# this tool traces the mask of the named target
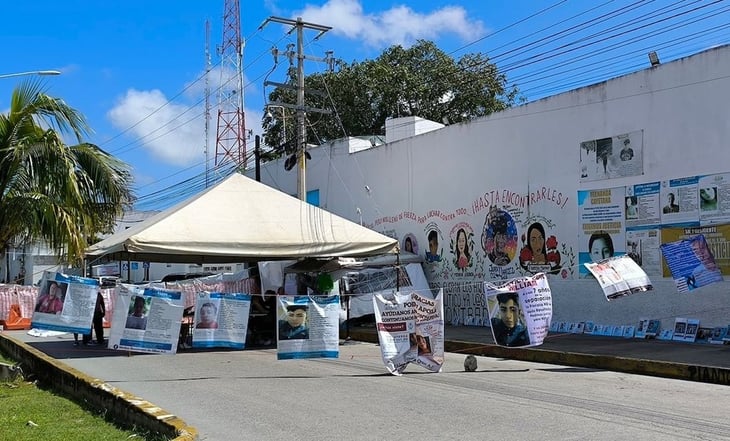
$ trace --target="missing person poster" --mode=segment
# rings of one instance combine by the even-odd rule
[[[443,289],[434,296],[431,290],[414,290],[406,292],[381,291],[373,294],[373,305],[383,361],[390,374],[401,375],[409,363],[414,363],[432,372],[440,372],[444,362],[444,332]]]
[[[699,176],[688,177],[669,180],[661,182],[662,225],[678,224],[699,225],[699,203],[698,190]]]
[[[700,234],[704,236],[707,244],[717,266],[723,275],[730,275],[730,224],[717,225],[698,227],[685,227],[663,228],[661,232],[661,243],[670,243],[690,239]],[[662,267],[662,275],[669,278],[672,274],[665,261]]]
[[[46,272],[40,282],[39,293],[31,320],[31,326],[34,328],[64,332],[71,332],[83,334],[90,332],[97,295],[100,288],[98,280],[74,276],[70,276],[54,272]]]
[[[635,293],[648,291],[653,289],[650,279],[637,263],[627,255],[607,259],[597,263],[586,263],[585,265],[599,283],[608,301]]]
[[[552,317],[552,296],[546,275],[542,272],[530,277],[518,278],[496,284],[489,282],[484,282],[484,291],[488,307],[490,323],[494,340],[497,345],[508,347],[525,347],[541,345],[550,328]]]
[[[674,242],[661,244],[661,249],[672,276],[679,292],[689,292],[701,287],[723,280],[722,274],[707,243],[703,234],[699,234],[688,239],[684,239]]]
[[[580,233],[579,242],[579,274],[581,278],[591,277],[584,263],[596,262],[625,253],[626,238],[624,225],[625,217],[624,207],[625,203],[625,187],[615,187],[617,188],[578,191],[578,208]]]
[[[203,292],[198,294],[195,305],[193,339],[192,347],[223,347],[239,349],[245,348],[251,302],[250,294],[235,293],[231,294]]]
[[[181,291],[124,284],[118,284],[116,288],[116,297],[109,340],[109,348],[139,352],[174,354],[177,349],[184,306]]]
[[[701,225],[711,225],[725,223],[730,223],[730,173],[701,176],[698,181],[699,219]]]
[[[278,349],[277,356],[278,360],[291,359],[316,358],[339,358],[339,321],[340,295],[321,296],[311,295],[309,296],[279,296],[277,329]]]

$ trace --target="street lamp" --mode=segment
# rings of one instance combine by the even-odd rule
[[[286,132],[286,128],[285,109],[283,106],[275,105],[267,105],[267,109],[277,108],[281,110],[282,116],[282,125],[283,127],[282,131],[284,143],[285,144],[287,143]],[[273,118],[273,115],[270,110],[268,110],[266,116],[271,119]]]
[[[61,74],[61,72],[57,70],[39,70],[37,71],[32,71],[15,73],[5,74],[0,74],[0,78],[5,78],[21,76],[31,75],[52,76]]]

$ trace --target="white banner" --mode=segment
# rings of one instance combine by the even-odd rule
[[[443,290],[439,290],[435,298],[430,290],[414,291],[406,293],[381,292],[373,294],[373,302],[382,358],[386,367],[391,374],[401,375],[409,363],[415,363],[433,372],[440,372],[444,362],[444,333]]]
[[[34,328],[64,332],[71,332],[85,334],[90,332],[99,285],[98,280],[74,276],[68,276],[60,273],[46,272],[40,282],[40,289],[32,317],[31,326]]]
[[[226,347],[240,349],[245,347],[251,301],[251,295],[238,293],[234,294],[212,293],[198,293],[194,314],[195,322],[193,334],[193,347]]]
[[[182,292],[170,290],[124,284],[118,284],[115,293],[116,297],[109,340],[109,347],[118,350],[126,350],[139,352],[176,354],[184,306]]]
[[[548,333],[552,319],[552,296],[546,275],[541,272],[531,277],[518,278],[496,284],[484,281],[484,290],[488,306],[491,328],[496,345],[511,347],[524,347],[540,345]]]
[[[330,296],[280,296],[278,304],[278,330],[277,334],[278,344],[277,359],[321,358],[337,358],[339,354],[339,320],[340,298],[339,294]]]

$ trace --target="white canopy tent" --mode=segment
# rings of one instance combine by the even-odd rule
[[[266,260],[297,259],[307,257],[363,257],[397,252],[397,240],[386,236],[338,216],[237,173],[215,186],[132,227],[114,234],[89,247],[86,252],[87,259],[104,256],[117,260],[144,261],[174,263],[222,263]]]

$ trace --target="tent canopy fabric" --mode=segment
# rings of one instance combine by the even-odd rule
[[[172,263],[223,263],[268,260],[295,259],[307,257],[364,257],[397,252],[397,240],[386,236],[293,197],[240,174],[236,173],[203,192],[149,218],[137,225],[114,234],[91,246],[86,251],[87,259],[105,256],[112,259]]]

